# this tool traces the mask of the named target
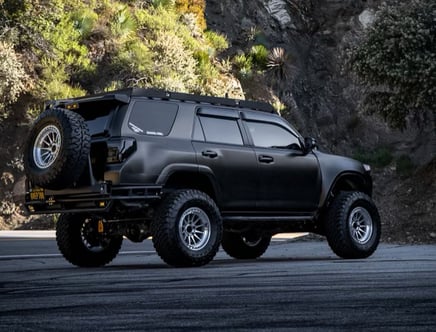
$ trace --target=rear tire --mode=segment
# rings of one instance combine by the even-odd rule
[[[122,245],[123,237],[119,235],[109,237],[102,234],[98,233],[97,228],[98,219],[82,214],[61,214],[56,226],[56,238],[58,247],[65,259],[74,265],[81,267],[96,267],[105,265],[112,261],[118,253]]]
[[[335,199],[327,212],[326,221],[326,235],[329,244],[334,253],[343,258],[350,259],[366,258],[373,254],[379,243],[381,232],[381,224],[379,215],[376,207],[370,197],[361,192],[340,192]]]
[[[54,109],[48,109],[39,116],[31,130],[25,146],[24,157],[24,166],[27,177],[35,185],[50,189],[62,189],[69,186],[78,180],[83,172],[88,160],[88,156],[90,149],[90,137],[88,128],[86,123],[82,116],[77,113],[64,109],[56,108]]]
[[[227,254],[232,257],[238,259],[255,259],[263,255],[269,246],[271,240],[271,236],[264,235],[250,234],[242,234],[230,232],[224,232],[222,242],[222,247]]]
[[[155,220],[151,223],[152,238],[154,246],[159,256],[168,264],[177,267],[188,267],[205,265],[211,261],[218,251],[222,235],[222,220],[218,208],[213,200],[209,196],[202,192],[197,190],[177,190],[165,198],[157,212]]]

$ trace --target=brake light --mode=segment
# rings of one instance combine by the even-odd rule
[[[106,162],[109,164],[120,163],[126,160],[136,149],[136,140],[132,138],[111,138],[107,143],[107,155]]]

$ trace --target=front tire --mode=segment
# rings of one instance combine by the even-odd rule
[[[222,220],[218,208],[213,200],[209,196],[202,192],[197,190],[177,190],[165,198],[157,212],[156,217],[151,226],[153,244],[159,256],[168,264],[177,267],[187,267],[204,265],[210,262],[214,257],[218,251],[222,236]]]
[[[242,234],[230,232],[224,232],[222,242],[222,247],[227,254],[232,257],[238,259],[255,259],[263,255],[269,246],[271,240],[271,236],[267,235],[251,234]]]
[[[96,267],[105,265],[112,261],[118,253],[122,245],[123,237],[119,235],[109,237],[102,234],[98,233],[97,228],[98,219],[82,214],[61,214],[56,226],[56,238],[58,247],[65,259],[74,265],[81,267]]]
[[[371,256],[378,246],[381,234],[381,226],[380,217],[376,207],[370,197],[361,192],[341,192],[335,199],[327,212],[326,221],[326,234],[329,245],[336,255],[343,258],[352,259],[365,258]]]

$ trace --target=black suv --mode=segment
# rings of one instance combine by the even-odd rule
[[[167,92],[161,90],[132,88],[90,96],[49,102],[31,129],[24,153],[24,161],[27,178],[26,205],[31,214],[61,213],[57,223],[56,236],[59,249],[68,261],[79,266],[99,266],[109,263],[118,253],[124,236],[137,243],[151,236],[156,251],[165,262],[174,266],[201,266],[212,260],[221,245],[227,254],[237,259],[253,259],[261,256],[267,248],[274,234],[285,232],[309,232],[325,235],[332,250],[342,258],[366,258],[374,252],[380,240],[380,217],[371,199],[372,185],[369,166],[351,159],[318,152],[314,139],[305,139],[266,103]]]

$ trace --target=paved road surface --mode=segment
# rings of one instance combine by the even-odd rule
[[[126,241],[120,255],[109,265],[103,268],[80,269],[69,265],[58,253],[53,239],[36,238],[28,239],[6,237],[0,233],[0,331],[253,331],[359,331],[436,331],[436,246],[414,246],[382,245],[373,257],[366,260],[340,260],[333,255],[325,242],[285,241],[275,240],[262,259],[238,262],[220,252],[211,264],[198,268],[170,268],[161,261],[155,253],[149,240],[139,245]]]

